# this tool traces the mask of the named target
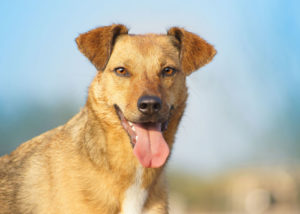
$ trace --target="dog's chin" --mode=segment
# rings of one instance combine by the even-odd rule
[[[155,119],[151,118],[147,118],[143,117],[139,120],[131,121],[126,118],[118,105],[115,104],[114,107],[123,127],[127,133],[130,138],[130,142],[133,148],[137,142],[138,136],[136,132],[136,126],[139,126],[146,129],[157,129],[163,132],[167,130],[169,118],[170,113],[164,118]]]

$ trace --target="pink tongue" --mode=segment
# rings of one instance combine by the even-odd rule
[[[135,128],[138,139],[134,147],[134,153],[140,162],[144,167],[158,168],[164,164],[169,154],[169,148],[161,132],[161,124],[154,125],[149,127],[145,128],[139,124],[133,124]]]

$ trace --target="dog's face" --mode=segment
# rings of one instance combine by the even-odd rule
[[[185,76],[181,69],[179,54],[179,50],[172,44],[171,37],[154,35],[133,36],[127,35],[120,35],[116,41],[112,53],[105,69],[101,75],[101,80],[105,85],[104,87],[118,93],[110,94],[110,97],[106,99],[109,105],[114,106],[120,111],[126,120],[136,123],[166,123],[172,109],[184,102],[186,97]]]
[[[167,35],[156,35],[152,34],[144,35],[128,35],[125,27],[121,25],[113,25],[108,27],[98,28],[80,36],[76,40],[80,50],[89,58],[99,71],[97,78],[98,80],[96,93],[98,98],[109,107],[114,108],[120,119],[121,124],[128,135],[134,149],[134,153],[144,167],[159,167],[163,165],[169,154],[169,147],[163,136],[163,132],[167,129],[168,122],[172,114],[176,114],[178,107],[185,105],[187,94],[187,90],[185,84],[185,78],[193,71],[211,60],[215,53],[213,47],[196,35],[178,28],[171,28]]]

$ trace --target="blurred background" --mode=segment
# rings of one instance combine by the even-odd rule
[[[85,104],[89,84],[96,73],[95,69],[84,56],[79,53],[74,41],[78,34],[96,27],[116,23],[123,23],[131,29],[129,33],[165,33],[170,26],[180,26],[196,33],[215,46],[218,52],[213,62],[188,77],[189,95],[188,106],[178,133],[174,151],[167,167],[170,187],[170,206],[171,214],[195,213],[228,214],[293,214],[300,213],[300,58],[300,0],[262,0],[194,1],[164,0],[140,1],[136,0],[120,1],[82,1],[68,0],[30,1],[0,1],[0,156],[9,153],[22,143],[43,132],[66,122]]]

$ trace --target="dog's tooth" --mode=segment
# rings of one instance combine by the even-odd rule
[[[137,142],[138,139],[138,134],[135,139],[136,139]]]
[[[129,120],[128,122],[131,127],[133,126],[133,125]]]
[[[132,126],[132,129],[135,133],[136,130],[134,126]]]

